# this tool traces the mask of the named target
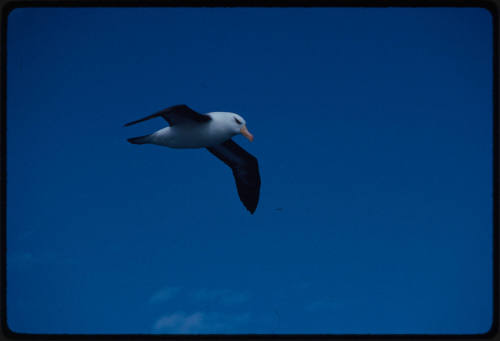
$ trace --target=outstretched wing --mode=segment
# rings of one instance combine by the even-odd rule
[[[191,123],[196,122],[201,123],[210,121],[211,119],[209,116],[200,114],[191,109],[185,105],[175,105],[148,116],[132,122],[125,124],[125,126],[129,126],[153,118],[162,116],[169,124],[171,126],[190,122]]]
[[[257,159],[246,151],[233,141],[230,139],[223,143],[212,147],[208,147],[207,149],[218,158],[231,168],[235,179],[238,192],[240,199],[246,208],[253,214],[256,209],[258,203],[260,190],[260,177]]]

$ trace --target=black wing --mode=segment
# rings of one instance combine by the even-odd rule
[[[260,190],[260,177],[257,159],[246,151],[233,141],[230,139],[221,144],[213,147],[207,148],[209,151],[231,168],[236,182],[238,192],[240,199],[246,208],[253,214],[256,209],[258,203]]]
[[[211,119],[209,116],[200,114],[191,109],[185,105],[176,105],[165,109],[156,113],[135,121],[125,124],[125,126],[129,126],[149,119],[161,116],[168,122],[170,126],[181,124],[189,122],[196,122],[201,123],[210,121]]]

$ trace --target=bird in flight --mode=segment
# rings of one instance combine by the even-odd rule
[[[258,204],[260,189],[260,177],[257,159],[237,144],[231,138],[240,133],[250,141],[254,141],[253,135],[248,131],[245,120],[238,114],[227,112],[212,112],[205,114],[201,114],[184,105],[175,105],[143,118],[124,125],[128,126],[154,118],[161,117],[168,122],[168,126],[148,135],[127,139],[131,144],[153,144],[175,148],[205,148],[231,168],[235,180],[239,198],[247,209],[253,214]]]

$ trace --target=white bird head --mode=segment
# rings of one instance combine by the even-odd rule
[[[246,122],[243,117],[237,114],[232,114],[232,116],[234,127],[236,134],[240,133],[244,136],[250,141],[252,142],[254,138],[253,136],[248,130],[246,126]]]
[[[239,115],[235,113],[225,112],[213,112],[209,114],[211,117],[219,122],[219,127],[223,127],[224,130],[234,136],[234,135],[241,134],[247,138],[248,140],[252,142],[254,138],[252,134],[248,130],[246,126],[246,122],[244,118]]]

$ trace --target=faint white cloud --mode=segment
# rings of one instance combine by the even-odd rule
[[[149,303],[158,303],[168,301],[174,298],[189,299],[184,304],[184,311],[177,311],[173,310],[157,319],[153,324],[152,329],[153,333],[180,334],[199,334],[222,333],[230,333],[240,326],[248,322],[250,314],[240,312],[230,313],[213,311],[209,306],[220,306],[231,307],[248,301],[250,297],[246,293],[234,290],[224,289],[209,289],[205,288],[195,289],[188,289],[175,287],[165,287],[154,293],[150,298]]]
[[[233,290],[223,289],[208,289],[201,289],[191,292],[190,296],[193,300],[202,302],[219,303],[230,306],[234,305],[241,304],[249,300],[248,294],[241,292]]]
[[[181,312],[177,312],[169,315],[164,316],[157,320],[153,328],[156,331],[161,331],[175,333],[190,333],[195,332],[201,328],[203,324],[203,314],[199,312],[196,312],[192,314],[186,314]]]
[[[245,313],[231,314],[212,312],[195,312],[190,314],[182,312],[176,312],[164,316],[158,319],[154,324],[153,331],[157,333],[190,334],[229,333],[233,329],[249,321],[250,313]]]
[[[158,303],[167,301],[173,298],[179,293],[180,289],[181,288],[173,287],[165,287],[163,288],[152,295],[149,301],[151,303]]]

